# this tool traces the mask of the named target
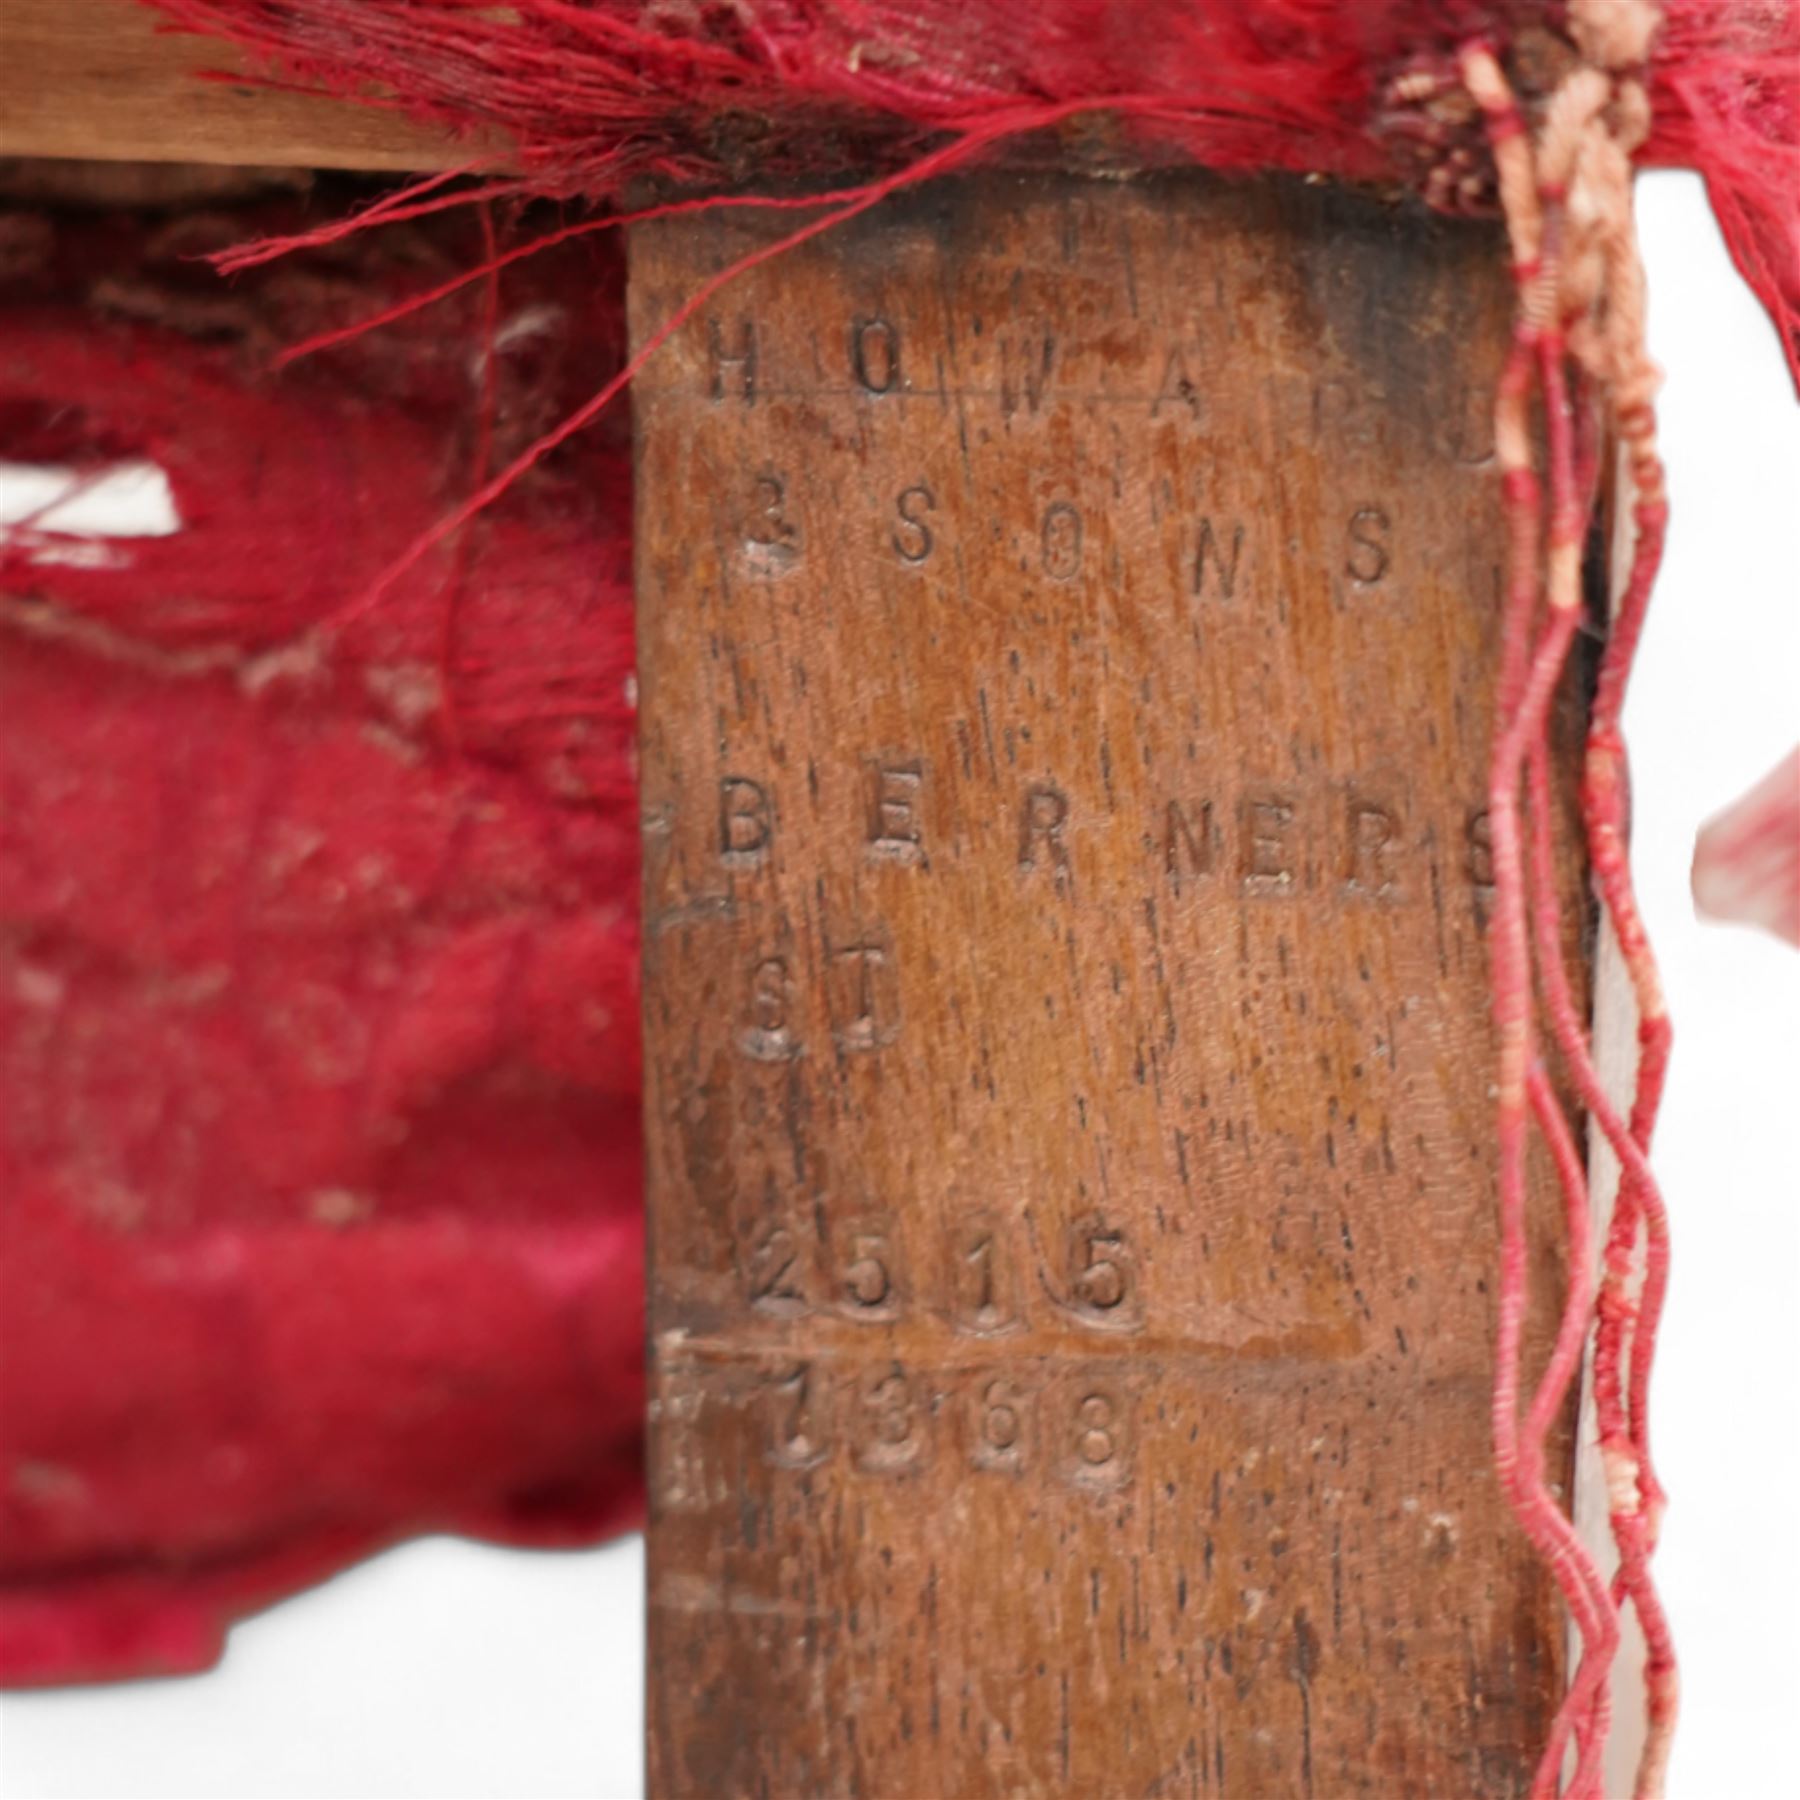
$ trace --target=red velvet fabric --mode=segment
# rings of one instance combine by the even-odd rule
[[[98,471],[143,457],[167,471],[182,526],[172,537],[80,541],[23,528],[0,534],[0,1681],[56,1682],[206,1666],[229,1620],[400,1534],[443,1528],[533,1544],[580,1542],[635,1518],[643,1395],[628,461],[622,420],[567,446],[361,618],[333,618],[422,526],[618,367],[622,334],[620,264],[605,246],[569,245],[412,323],[270,375],[273,351],[485,253],[475,220],[407,226],[224,285],[195,256],[345,204],[342,198],[244,211],[0,215],[0,460]]]

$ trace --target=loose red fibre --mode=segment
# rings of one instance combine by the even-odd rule
[[[1065,153],[1104,164],[1180,159],[1226,170],[1275,169],[1413,186],[1448,208],[1491,203],[1477,124],[1454,76],[1458,47],[1476,37],[1508,47],[1543,91],[1567,60],[1565,0],[915,0],[520,0],[501,8],[476,0],[148,0],[180,25],[239,42],[300,84],[392,102],[470,142],[501,142],[518,173],[500,187],[620,202],[640,184],[706,193],[761,191],[897,167],[943,140],[991,130],[1000,115],[1060,125]],[[1800,9],[1789,0],[1667,0],[1646,71],[1653,126],[1637,157],[1641,165],[1691,167],[1704,177],[1734,258],[1773,316],[1797,382],[1800,366]]]

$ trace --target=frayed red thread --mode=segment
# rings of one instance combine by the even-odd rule
[[[1479,140],[1436,102],[1454,86],[1456,53],[1473,39],[1508,47],[1516,30],[1541,31],[1546,10],[1534,0],[936,0],[738,0],[729,8],[632,0],[519,0],[504,9],[451,0],[148,0],[179,26],[231,39],[299,84],[402,108],[464,140],[483,135],[506,142],[532,191],[618,202],[638,179],[711,192],[778,189],[850,166],[893,167],[1010,109],[1105,110],[1107,94],[1146,96],[1151,106],[1089,128],[1084,150],[1103,159],[1187,160],[1226,170],[1280,169],[1352,180],[1416,182],[1432,203],[1459,208],[1481,184],[1468,159]],[[1797,384],[1800,362],[1800,8],[1780,0],[1668,0],[1646,72],[1653,129],[1637,155],[1645,165],[1692,167],[1704,177],[1735,261],[1773,316]]]
[[[739,258],[701,284],[646,337],[621,370],[589,400],[541,436],[449,513],[415,538],[360,597],[325,620],[326,628],[339,629],[379,607],[385,595],[443,540],[463,528],[559,446],[588,427],[617,400],[649,359],[720,291],[745,274],[874,207],[895,192],[954,171],[995,144],[1044,129],[1082,114],[1102,109],[1128,116],[1159,116],[1168,110],[1151,97],[1110,96],[1004,113],[883,178],[836,193],[842,200],[819,218]],[[734,202],[715,198],[646,209],[638,218],[663,216],[671,212],[705,210]],[[371,319],[341,335],[353,336],[374,326]],[[785,205],[825,205],[827,201],[815,198],[806,202],[776,202]]]

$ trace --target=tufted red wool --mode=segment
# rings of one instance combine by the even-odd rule
[[[534,436],[620,360],[622,279],[615,255],[576,244],[417,328],[363,339],[272,379],[275,348],[486,252],[471,221],[411,225],[222,287],[197,256],[302,218],[288,204],[232,213],[0,214],[0,460],[95,471],[143,457],[168,472],[181,530],[117,543],[18,528],[0,537],[0,1681],[61,1681],[205,1667],[230,1619],[405,1533],[444,1528],[539,1545],[584,1541],[636,1518],[642,1391],[628,464],[621,426],[571,445],[393,591],[378,617],[315,631],[476,478],[485,459]]]
[[[944,138],[1013,136],[1057,126],[1065,153],[1105,163],[1182,160],[1227,170],[1276,169],[1419,187],[1435,205],[1492,204],[1474,113],[1433,106],[1432,81],[1460,92],[1455,58],[1469,39],[1490,39],[1517,55],[1526,88],[1546,92],[1567,60],[1567,0],[519,0],[500,8],[481,0],[148,0],[178,24],[240,42],[300,83],[396,106],[463,137],[498,133],[532,192],[618,200],[638,181],[712,194],[889,170]],[[1772,313],[1797,384],[1800,369],[1800,7],[1791,0],[1664,0],[1645,75],[1653,124],[1638,163],[1698,170],[1739,268]]]

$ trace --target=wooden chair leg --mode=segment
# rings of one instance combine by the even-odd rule
[[[636,386],[652,1311],[651,1770],[657,1796],[1424,1795],[1522,1792],[1564,1675],[1563,1627],[1549,1583],[1504,1509],[1488,1452],[1495,1243],[1483,804],[1502,539],[1487,417],[1509,303],[1496,235],[1298,184],[991,176],[900,199],[736,281],[651,364]],[[630,244],[634,328],[641,341],[698,283],[777,230],[739,213],[639,227]],[[1546,1345],[1560,1274],[1548,1231],[1536,1242],[1533,1344]],[[1582,705],[1573,681],[1563,708],[1563,772],[1574,772]],[[1561,878],[1578,893],[1581,859],[1565,831]]]

